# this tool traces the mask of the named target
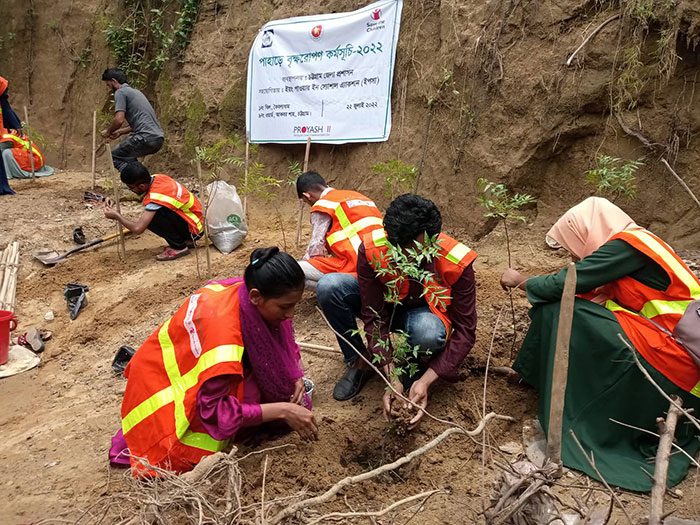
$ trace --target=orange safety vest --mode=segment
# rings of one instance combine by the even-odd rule
[[[45,160],[43,155],[40,151],[35,143],[19,135],[8,130],[4,130],[0,136],[0,142],[4,142],[8,141],[13,143],[12,150],[13,155],[19,166],[24,171],[31,171],[32,167],[31,162],[31,154],[34,158],[34,170],[36,171],[40,169],[44,166]]]
[[[195,235],[199,234],[203,232],[202,212],[202,207],[200,202],[196,197],[177,181],[166,175],[162,174],[155,175],[150,187],[143,201],[144,205],[154,203],[170,209],[174,211],[188,223],[190,231]]]
[[[691,301],[700,299],[700,282],[688,267],[666,243],[646,230],[626,230],[612,237],[624,241],[650,258],[665,270],[672,284],[664,291],[655,290],[630,277],[624,277],[610,284],[606,288],[612,299],[607,301],[605,306],[614,313],[624,332],[634,346],[648,363],[679,387],[700,398],[700,371],[686,350],[669,335],[660,330],[650,320],[672,333],[675,327]]]
[[[332,223],[326,237],[326,242],[328,249],[333,255],[328,257],[318,257],[308,260],[310,264],[323,273],[345,273],[356,274],[357,260],[357,254],[363,235],[382,228],[382,215],[374,202],[367,197],[357,192],[345,190],[331,190],[314,204],[311,209],[311,213],[318,212],[329,215],[332,219]]]
[[[200,289],[167,321],[144,342],[129,363],[124,373],[128,380],[121,409],[123,433],[131,455],[131,465],[136,476],[155,476],[154,472],[135,458],[145,458],[152,465],[179,473],[192,469],[204,456],[212,454],[226,447],[228,441],[217,441],[205,432],[196,412],[197,393],[206,380],[221,375],[243,376],[242,360],[244,349],[240,320],[238,290],[242,283],[230,285],[211,284]],[[243,399],[243,380],[232,385],[232,392],[239,400]]]
[[[437,315],[446,327],[446,331],[449,337],[452,322],[447,315],[447,310],[451,302],[452,285],[460,278],[463,272],[476,258],[477,254],[467,246],[442,233],[438,236],[439,254],[435,261],[437,273],[435,277],[424,284],[424,296],[432,312]],[[364,236],[363,240],[367,261],[375,268],[389,268],[390,264],[386,254],[390,245],[383,228],[374,231]],[[405,277],[392,274],[384,274],[378,276],[385,287],[391,281],[397,280],[399,301],[408,295],[410,282]]]

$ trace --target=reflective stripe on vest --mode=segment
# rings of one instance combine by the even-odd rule
[[[661,315],[669,314],[682,315],[691,301],[700,299],[700,285],[694,277],[688,271],[671,253],[652,236],[647,232],[640,230],[630,230],[623,232],[637,238],[657,254],[678,278],[688,289],[691,300],[679,300],[675,301],[659,300],[650,300],[645,303],[639,312],[630,311],[611,300],[606,301],[606,308],[612,311],[616,311],[622,310],[635,315],[641,313],[644,317],[651,318]]]
[[[331,209],[338,220],[342,229],[326,237],[326,240],[330,248],[339,241],[348,239],[356,253],[361,245],[361,240],[358,234],[362,230],[371,226],[382,226],[382,219],[378,217],[364,217],[353,223],[349,219],[343,208],[341,202],[336,202],[324,199],[319,199],[314,205],[322,208]],[[372,201],[360,201],[361,205],[376,207]]]
[[[2,134],[2,140],[10,140],[20,147],[28,151],[30,150],[30,144],[31,146],[31,151],[40,158],[42,165],[44,161],[42,153],[41,153],[33,142],[29,140],[26,140],[17,135],[10,133]],[[0,112],[1,115],[1,109]]]
[[[664,324],[664,316],[672,316],[674,320],[682,316],[690,303],[694,300],[700,299],[700,284],[695,277],[674,255],[671,247],[660,243],[655,237],[645,230],[625,230],[622,234],[634,237],[661,259],[668,268],[663,268],[666,273],[672,272],[670,287],[674,285],[674,277],[687,289],[687,297],[678,300],[648,299],[642,306],[638,312],[625,307],[612,300],[607,300],[604,307],[613,312],[623,312],[631,316],[655,319],[654,324],[659,323]],[[698,381],[693,388],[688,391],[692,394],[700,398],[700,381]],[[672,323],[667,324],[664,330],[673,331]],[[618,237],[624,240],[624,236]]]
[[[149,195],[152,200],[160,201],[169,204],[183,213],[191,220],[195,223],[195,224],[200,232],[202,229],[202,225],[200,219],[193,213],[189,210],[194,205],[195,199],[194,194],[190,192],[190,196],[187,203],[183,204],[175,198],[159,193],[150,193]]]
[[[245,348],[237,345],[224,345],[213,348],[200,356],[195,366],[184,375],[180,374],[173,343],[168,333],[171,320],[169,320],[159,329],[158,338],[162,351],[163,363],[171,385],[154,394],[132,409],[122,420],[122,428],[125,435],[135,426],[146,419],[160,409],[171,403],[175,404],[174,409],[176,434],[180,442],[186,445],[213,452],[219,451],[226,446],[226,441],[217,441],[207,434],[193,432],[189,430],[190,423],[185,412],[184,402],[187,391],[198,384],[199,376],[208,369],[222,362],[240,362]]]

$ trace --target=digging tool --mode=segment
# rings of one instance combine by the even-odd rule
[[[107,241],[118,237],[120,233],[114,233],[97,239],[78,247],[74,248],[63,253],[60,253],[54,250],[36,252],[33,256],[44,264],[51,266],[63,261],[71,255]],[[124,234],[130,233],[130,230],[125,229]]]

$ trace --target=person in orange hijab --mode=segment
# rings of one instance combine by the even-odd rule
[[[644,376],[635,363],[632,352],[620,338],[619,333],[633,345],[635,354],[646,371],[667,394],[680,396],[685,408],[700,410],[700,373],[689,351],[673,334],[674,328],[693,300],[700,299],[700,281],[666,243],[638,225],[622,210],[606,199],[592,196],[566,212],[547,233],[547,245],[565,248],[576,262],[577,279],[573,321],[569,352],[568,378],[562,426],[562,460],[565,465],[597,477],[568,432],[573,430],[587,452],[592,452],[597,468],[610,484],[637,491],[649,491],[653,482],[644,471],[653,473],[654,465],[646,461],[655,455],[658,438],[645,432],[657,432],[656,418],[664,416],[670,404]],[[527,383],[539,390],[539,418],[544,430],[548,431],[552,376],[559,311],[566,270],[552,275],[534,277],[509,268],[501,277],[502,287],[524,289],[532,306],[529,314],[532,322],[513,367]],[[700,449],[697,428],[686,421],[678,424],[675,443],[692,456]],[[670,461],[667,486],[674,486],[685,477],[691,460],[684,454],[673,454]],[[615,423],[611,419],[642,429],[638,430]]]

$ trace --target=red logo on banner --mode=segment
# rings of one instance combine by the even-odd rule
[[[372,11],[370,15],[372,20],[379,20],[381,17],[381,9],[374,9],[376,10]]]
[[[320,25],[316,25],[318,26],[313,27],[311,31],[311,37],[316,40],[320,39],[320,38],[322,34],[322,26]]]

